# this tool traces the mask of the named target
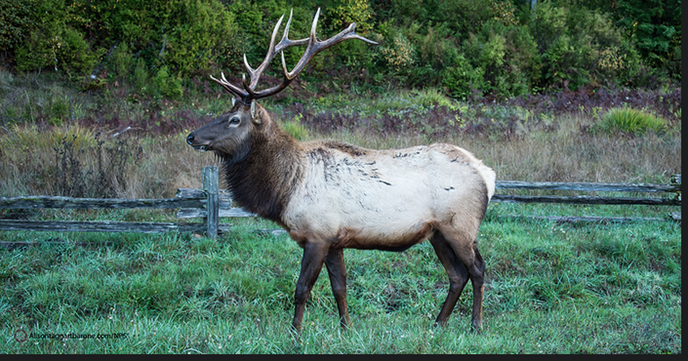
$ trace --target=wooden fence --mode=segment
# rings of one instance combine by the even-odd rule
[[[97,232],[125,232],[156,233],[170,231],[197,232],[205,232],[208,237],[216,238],[219,232],[227,232],[230,226],[219,222],[219,218],[232,217],[251,217],[256,215],[232,206],[231,194],[218,188],[218,169],[214,166],[206,166],[202,170],[203,189],[179,188],[175,198],[159,199],[80,198],[45,196],[0,197],[0,209],[28,209],[49,208],[74,209],[178,209],[176,216],[180,219],[203,218],[203,222],[126,222],[104,221],[44,221],[0,219],[0,230],[11,231],[25,230],[40,231]],[[526,190],[602,192],[651,193],[663,195],[659,197],[568,196],[546,195],[519,195],[495,194],[491,202],[518,203],[554,203],[680,206],[681,204],[681,181],[680,174],[672,177],[669,185],[647,184],[562,182],[537,182],[497,181],[496,186],[497,190],[515,189]],[[542,217],[561,221],[582,220],[599,220],[622,221],[627,219],[609,217]],[[680,221],[680,212],[673,212],[671,218]]]
[[[202,212],[203,222],[188,223],[156,222],[127,222],[105,221],[43,221],[4,219],[0,219],[0,230],[16,231],[21,230],[46,231],[89,232],[121,232],[154,233],[170,231],[206,232],[209,237],[216,237],[219,230],[224,231],[228,230],[228,225],[219,224],[218,213],[219,206],[218,169],[214,166],[204,167],[202,173],[203,189],[188,195],[164,199],[130,199],[108,198],[79,198],[52,196],[0,197],[0,209],[31,209],[48,208],[71,209],[194,209]],[[226,207],[232,206],[225,201],[221,206]]]

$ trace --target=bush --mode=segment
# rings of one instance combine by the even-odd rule
[[[56,190],[60,195],[75,197],[118,197],[118,192],[126,187],[126,176],[129,172],[130,165],[140,158],[142,150],[134,145],[128,138],[120,137],[114,140],[104,140],[101,133],[97,133],[93,138],[79,141],[80,134],[72,133],[61,138],[58,145],[53,148],[55,154],[54,175]]]
[[[438,86],[442,84],[442,74],[445,70],[453,67],[457,60],[459,55],[459,47],[454,38],[453,33],[447,23],[422,25],[414,22],[413,24],[404,30],[406,35],[413,44],[416,50],[416,65],[411,70],[408,81],[409,86],[418,87]]]
[[[387,73],[402,79],[409,74],[411,69],[416,62],[416,54],[415,47],[403,33],[397,32],[386,42],[380,45],[378,49],[379,58],[380,62]]]
[[[637,52],[629,41],[624,39],[619,29],[606,17],[596,11],[581,7],[561,7],[548,3],[538,3],[536,10],[531,14],[529,25],[530,31],[533,35],[542,59],[543,74],[540,85],[544,88],[565,88],[576,90],[584,85],[596,88],[607,84],[614,85],[632,82],[643,68]]]
[[[158,66],[167,65],[169,70],[183,76],[204,70],[208,70],[226,60],[226,54],[234,52],[233,39],[237,33],[234,16],[219,0],[195,0],[172,2],[162,0],[121,2],[78,0],[67,2],[63,0],[23,0],[20,6],[9,6],[6,17],[9,23],[0,25],[0,45],[5,49],[16,47],[14,59],[18,70],[25,71],[39,70],[49,66],[64,71],[69,75],[82,75],[91,72],[102,56],[112,49],[113,56],[107,61],[119,78],[133,65],[132,54],[142,57],[149,64]],[[116,44],[124,44],[125,49],[116,52]],[[234,61],[240,64],[241,58],[237,57]]]
[[[27,0],[25,3],[28,10],[24,15],[22,31],[31,33],[16,49],[16,68],[21,71],[28,71],[39,70],[46,67],[51,67],[57,71],[62,71],[69,76],[85,75],[91,72],[100,59],[105,53],[105,49],[93,48],[82,32],[65,22],[70,16],[63,0],[49,0],[45,1]]]
[[[299,113],[293,119],[281,122],[281,129],[296,139],[300,141],[306,140],[309,136],[309,130],[302,122],[303,118],[303,114]]]
[[[57,41],[53,38],[46,36],[40,31],[31,33],[24,44],[18,47],[15,54],[16,68],[19,72],[31,71],[44,68],[51,66],[57,71],[57,62],[56,53]]]
[[[20,72],[54,69],[68,76],[84,75],[105,68],[110,76],[99,74],[98,87],[114,79],[137,82],[137,89],[145,88],[153,95],[152,80],[165,65],[168,77],[179,79],[221,70],[238,75],[244,72],[243,53],[254,67],[264,58],[275,22],[293,6],[290,38],[297,39],[307,36],[315,9],[321,5],[322,11],[317,33],[321,39],[331,36],[352,22],[357,22],[357,33],[381,43],[376,48],[359,41],[345,42],[314,58],[302,77],[313,86],[331,88],[330,84],[347,84],[348,89],[370,89],[393,81],[407,88],[444,86],[449,94],[464,98],[474,91],[502,98],[549,90],[628,86],[636,88],[680,80],[680,8],[675,0],[648,4],[631,0],[609,1],[575,1],[539,2],[531,11],[529,2],[506,0],[454,0],[421,2],[414,0],[329,0],[323,3],[307,0],[293,4],[284,0],[251,1],[201,0],[170,1],[164,0],[99,1],[85,0],[21,0],[0,2],[0,59]],[[303,46],[285,50],[287,66],[293,66],[303,54]],[[272,64],[265,76],[281,76],[280,64]],[[169,88],[168,93],[178,97],[179,89]]]
[[[228,50],[231,46],[231,40],[236,36],[237,30],[235,26],[233,14],[227,11],[225,7],[218,1],[197,1],[171,2],[165,2],[169,8],[168,13],[174,16],[164,19],[170,22],[162,26],[161,31],[171,30],[163,40],[167,40],[166,54],[161,51],[161,57],[168,66],[182,76],[201,70],[209,70],[217,58]],[[176,8],[171,4],[178,4]]]
[[[181,80],[179,77],[171,76],[169,73],[167,66],[162,66],[157,72],[153,80],[155,87],[155,91],[161,95],[171,99],[179,99],[183,94],[183,89],[181,84]]]
[[[110,68],[116,77],[120,79],[125,79],[129,78],[133,70],[134,61],[134,57],[129,48],[128,44],[126,42],[122,42],[116,45],[109,62]]]
[[[429,8],[429,19],[435,23],[448,23],[456,36],[461,40],[465,39],[472,33],[481,28],[483,23],[498,16],[493,5],[494,0],[449,0],[451,1],[427,2],[425,6]]]
[[[332,30],[336,32],[343,30],[352,23],[356,23],[356,28],[357,32],[366,32],[372,29],[370,21],[372,17],[372,11],[367,0],[335,0],[329,13],[332,18],[331,22]]]
[[[600,131],[610,134],[618,132],[623,132],[638,135],[644,134],[649,131],[658,132],[664,132],[667,128],[667,122],[663,118],[655,116],[644,111],[627,107],[615,108],[610,110],[601,117],[601,121],[595,127]]]
[[[471,97],[475,92],[482,96],[485,85],[483,80],[484,76],[484,69],[471,65],[464,55],[459,55],[454,65],[443,72],[442,82],[449,95],[458,99],[466,99]]]
[[[20,46],[30,33],[29,31],[33,26],[29,15],[32,11],[32,7],[30,3],[23,1],[0,1],[0,51],[11,51]]]
[[[134,70],[134,85],[138,91],[142,91],[147,94],[150,87],[149,80],[149,75],[147,66],[145,60],[142,58],[137,58]]]
[[[656,69],[658,73],[664,73],[680,81],[681,77],[681,29],[682,9],[680,0],[658,1],[645,1],[625,0],[613,2],[607,6],[601,5],[602,10],[609,11],[620,26],[624,28],[627,33],[626,38],[633,42],[644,62]]]
[[[74,29],[68,27],[64,31],[58,44],[56,53],[57,57],[57,67],[65,71],[68,76],[77,76],[90,74],[100,59],[106,53],[105,49],[101,49],[92,50],[89,44],[84,38],[82,34]]]
[[[502,21],[495,19],[484,23],[480,32],[476,35],[471,35],[464,47],[466,56],[474,67],[484,69],[483,92],[495,94],[500,97],[509,97],[529,94],[534,79],[538,78],[540,70],[540,59],[535,41],[529,33],[527,28],[519,25],[505,25]]]

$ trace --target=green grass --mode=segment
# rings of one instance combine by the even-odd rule
[[[599,130],[606,133],[623,132],[638,135],[651,131],[656,132],[664,132],[668,129],[666,120],[645,111],[623,106],[622,108],[615,108],[611,109],[601,117],[600,122],[596,125]]]
[[[249,219],[237,221],[233,231],[216,240],[175,233],[155,235],[3,232],[3,240],[36,240],[38,245],[0,251],[0,281],[4,285],[0,303],[1,353],[681,353],[681,225],[665,222],[572,225],[543,221],[501,219],[499,215],[519,208],[493,203],[481,230],[480,248],[487,265],[483,334],[470,332],[471,286],[467,286],[446,328],[434,328],[433,321],[446,294],[447,279],[429,243],[423,243],[403,253],[345,250],[348,278],[348,296],[353,329],[341,330],[325,270],[315,284],[305,315],[303,332],[299,337],[291,332],[292,301],[302,250],[286,236],[262,236],[253,230],[276,227],[267,221]],[[17,342],[14,335],[22,329],[30,336],[25,342]],[[110,242],[106,245],[83,246],[82,241]]]

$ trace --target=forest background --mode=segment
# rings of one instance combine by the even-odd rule
[[[316,8],[323,8],[317,35],[325,39],[356,21],[357,32],[380,43],[376,48],[361,42],[346,42],[316,58],[302,78],[336,91],[357,87],[439,88],[447,95],[461,100],[479,97],[503,98],[551,92],[625,88],[666,89],[677,86],[681,80],[681,2],[677,0],[572,0],[550,1],[518,0],[430,0],[299,0],[295,1],[201,0],[177,1],[149,0],[26,0],[14,1],[0,0],[0,67],[18,73],[49,71],[61,74],[82,90],[106,90],[116,84],[131,83],[140,95],[179,100],[195,81],[223,71],[237,79],[244,71],[242,54],[246,54],[250,63],[258,64],[264,56],[273,26],[281,15],[293,8],[292,38],[306,37]],[[287,64],[294,64],[301,54],[298,49],[287,53]],[[21,114],[4,114],[5,121],[21,118]],[[272,76],[279,76],[280,67],[273,67]]]

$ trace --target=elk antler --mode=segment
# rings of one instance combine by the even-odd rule
[[[293,40],[288,39],[288,34],[293,12],[293,8],[286,24],[283,36],[280,42],[275,44],[277,34],[284,16],[280,17],[273,31],[268,51],[261,65],[254,70],[249,64],[244,53],[244,63],[249,73],[251,83],[247,83],[245,75],[242,76],[242,88],[228,82],[222,72],[221,79],[216,79],[211,74],[210,78],[220,84],[225,90],[238,97],[247,105],[253,100],[273,95],[285,89],[298,75],[306,66],[309,61],[319,52],[348,39],[358,39],[377,46],[376,42],[359,35],[354,32],[356,24],[352,23],[349,27],[329,39],[322,41],[317,40],[315,32],[320,11],[319,7],[313,21],[310,34],[308,38]],[[280,84],[257,92],[256,87],[263,72],[278,53],[281,53],[283,79]],[[291,71],[287,70],[283,51],[287,48],[307,44],[304,54]]]

